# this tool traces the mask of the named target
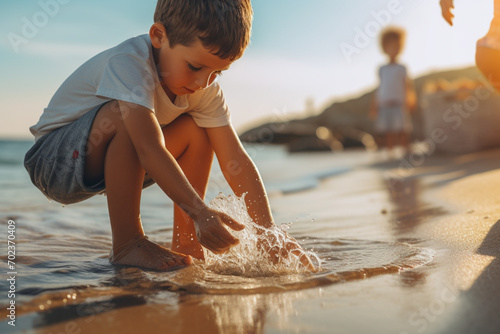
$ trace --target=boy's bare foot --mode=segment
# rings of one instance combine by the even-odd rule
[[[109,259],[112,264],[116,264],[136,266],[148,269],[162,270],[175,269],[189,265],[191,265],[193,261],[191,256],[175,252],[168,249],[148,240],[146,236],[141,236],[131,241],[116,251],[112,250],[110,254]]]

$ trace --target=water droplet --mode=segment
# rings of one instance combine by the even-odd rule
[[[227,196],[220,195],[209,203],[211,208],[225,213],[241,224],[245,225],[245,229],[241,231],[230,231],[234,236],[239,239],[240,243],[224,254],[214,254],[210,252],[205,252],[205,264],[208,269],[214,272],[223,274],[240,275],[248,277],[255,276],[263,276],[281,274],[287,273],[294,274],[303,272],[307,270],[300,263],[300,258],[284,248],[289,237],[284,230],[292,224],[285,224],[283,229],[279,227],[275,226],[271,229],[267,229],[254,223],[248,213],[244,197],[237,197],[233,195]],[[281,257],[284,252],[290,256]],[[311,257],[318,258],[313,252]],[[311,255],[309,251],[304,251],[307,255]]]

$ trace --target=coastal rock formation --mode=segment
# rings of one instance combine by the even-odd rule
[[[373,90],[351,99],[334,103],[317,115],[303,118],[290,119],[282,122],[269,122],[256,127],[242,133],[240,137],[243,142],[258,143],[286,144],[291,152],[302,151],[334,150],[344,148],[361,147],[372,148],[374,144],[373,138],[375,134],[373,121],[369,118],[368,113],[374,92]],[[474,87],[479,82],[486,82],[475,66],[466,68],[446,71],[435,72],[413,79],[418,102],[416,109],[411,115],[414,128],[411,139],[421,141],[429,137],[432,125],[428,122],[437,119],[446,111],[445,105],[437,105],[438,101],[437,94],[451,96],[448,101],[451,107],[455,102],[459,103],[465,99],[455,94],[458,89],[463,93],[469,88],[468,94],[473,94]],[[480,149],[482,145],[469,145],[471,150]],[[499,101],[489,101],[489,108]],[[488,123],[488,120],[482,120],[481,124]],[[453,92],[449,94],[440,91]],[[438,148],[448,149],[444,146]]]

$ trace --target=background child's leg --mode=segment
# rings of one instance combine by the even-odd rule
[[[387,149],[389,152],[392,151],[392,150],[394,146],[395,134],[392,132],[387,132],[385,135],[385,145]]]
[[[398,134],[398,142],[401,147],[404,148],[405,152],[408,153],[409,153],[410,149],[409,142],[409,135],[408,133],[403,131]]]
[[[180,117],[174,122],[164,127],[163,130],[167,149],[177,160],[180,166],[190,183],[202,198],[204,198],[207,186],[213,159],[213,150],[208,138],[205,130],[197,126],[191,117],[186,115]],[[181,209],[176,204],[174,207],[174,228],[172,242],[172,250],[191,255],[199,259],[203,259],[203,250],[197,239],[192,219]]]

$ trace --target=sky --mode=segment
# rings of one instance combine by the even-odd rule
[[[244,56],[233,64],[219,80],[231,112],[232,122],[237,131],[241,131],[262,120],[283,120],[305,111],[311,113],[318,112],[333,102],[353,97],[377,86],[377,68],[386,61],[378,46],[378,35],[383,26],[396,25],[407,30],[406,46],[400,58],[413,78],[437,70],[457,68],[474,64],[475,42],[486,33],[493,14],[493,0],[455,0],[455,23],[452,28],[442,19],[438,0],[252,0],[254,15],[251,43]],[[104,1],[90,0],[1,0],[0,8],[0,137],[30,138],[29,126],[35,124],[60,84],[81,64],[99,52],[114,46],[131,37],[148,33],[157,0]]]

